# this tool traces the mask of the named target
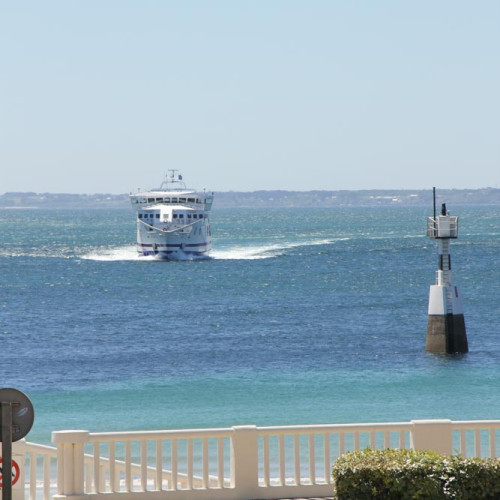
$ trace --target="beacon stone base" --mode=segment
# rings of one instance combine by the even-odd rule
[[[458,315],[432,315],[428,316],[428,320],[426,342],[426,352],[447,354],[448,353],[463,353],[468,352],[468,344],[465,327],[464,314]]]

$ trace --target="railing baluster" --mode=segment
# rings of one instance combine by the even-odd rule
[[[188,437],[187,442],[187,480],[188,488],[189,490],[193,489],[193,439]]]
[[[217,447],[218,469],[218,487],[220,488],[224,487],[225,472],[224,455],[224,438],[220,437],[217,440]]]
[[[355,431],[353,432],[354,436],[354,450],[359,450],[360,448],[360,431]]]
[[[209,462],[208,443],[208,439],[203,437],[202,444],[202,484],[203,488],[209,487]]]
[[[94,458],[94,491],[95,493],[99,493],[101,492],[100,485],[100,444],[97,440],[94,444],[93,448]]]
[[[475,453],[476,457],[481,457],[481,431],[480,429],[476,429],[475,432]]]
[[[280,432],[279,437],[279,459],[280,481],[280,485],[284,486],[285,484],[285,443],[284,434]]]
[[[339,435],[339,456],[344,454],[345,452],[345,434],[342,432],[340,432]]]
[[[301,484],[301,478],[300,474],[301,470],[300,453],[300,434],[295,434],[294,437],[294,478],[296,486]]]
[[[496,441],[495,430],[494,428],[490,428],[489,433],[490,457],[492,458],[496,458]]]
[[[36,498],[36,494],[37,472],[37,457],[36,453],[30,453],[29,455],[30,467],[29,471],[30,477],[30,497],[32,498]]]
[[[147,439],[142,439],[140,443],[140,456],[141,476],[140,480],[141,486],[141,491],[147,491],[147,465],[148,467],[147,458]]]
[[[315,435],[311,433],[308,437],[308,442],[309,464],[309,479],[311,484],[315,484],[316,479],[315,475],[315,443],[314,441]]]
[[[93,471],[93,464],[90,462],[86,462],[85,465],[85,478],[84,489],[85,493],[90,493],[94,490],[92,490],[93,484],[92,482],[93,478],[92,479]]]
[[[125,446],[125,487],[127,492],[131,492],[133,484],[132,478],[131,465],[131,442],[127,439]]]
[[[161,439],[157,439],[156,442],[156,489],[161,491],[163,488],[163,455],[162,450],[163,442]]]
[[[44,480],[43,487],[43,500],[50,500],[50,492],[51,470],[51,457],[47,454],[43,454],[43,482]],[[33,495],[32,498],[36,498],[36,495]],[[35,466],[36,464],[36,457],[35,459]],[[35,486],[36,488],[36,483]]]
[[[386,449],[390,447],[390,431],[384,431],[384,448]]]
[[[173,438],[172,441],[172,448],[171,452],[172,456],[172,489],[177,491],[178,487],[178,442],[177,438]]]
[[[263,439],[263,470],[264,478],[263,478],[265,486],[269,486],[270,482],[270,463],[269,440],[269,436],[264,434]]]
[[[116,488],[116,483],[115,456],[115,442],[110,442],[109,445],[109,464],[110,486],[110,491],[113,492],[117,491]]]
[[[328,483],[330,482],[329,477],[330,479],[330,466],[331,468],[330,459],[330,433],[323,433],[323,444],[324,442],[323,448],[324,474],[325,482]]]
[[[403,449],[405,449],[406,448],[405,433],[404,431],[399,431],[398,434],[398,448]]]
[[[462,457],[466,457],[467,453],[466,438],[466,432],[463,428],[460,432],[460,453]]]

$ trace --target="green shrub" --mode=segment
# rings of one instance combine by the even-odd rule
[[[337,460],[333,468],[333,476],[336,500],[369,500],[373,499],[396,500],[500,500],[500,461],[495,459],[463,458],[459,456],[444,456],[431,451],[397,450],[393,449],[383,450],[366,450],[346,453]]]

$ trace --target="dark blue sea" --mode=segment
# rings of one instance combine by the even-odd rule
[[[197,428],[247,424],[266,425],[395,421],[423,418],[500,419],[500,207],[449,207],[459,218],[459,238],[451,244],[453,279],[462,295],[470,352],[464,355],[444,356],[425,353],[428,293],[437,269],[437,244],[424,235],[429,208],[392,206],[373,208],[216,209],[212,213],[213,250],[209,259],[167,262],[137,256],[135,249],[135,218],[132,210],[0,210],[0,387],[14,387],[28,394],[35,407],[35,424],[27,440],[48,443],[53,430],[71,429],[110,430]]]

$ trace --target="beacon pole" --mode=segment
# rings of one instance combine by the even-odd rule
[[[1,401],[1,430],[2,452],[2,500],[12,500],[12,403],[11,402]]]

